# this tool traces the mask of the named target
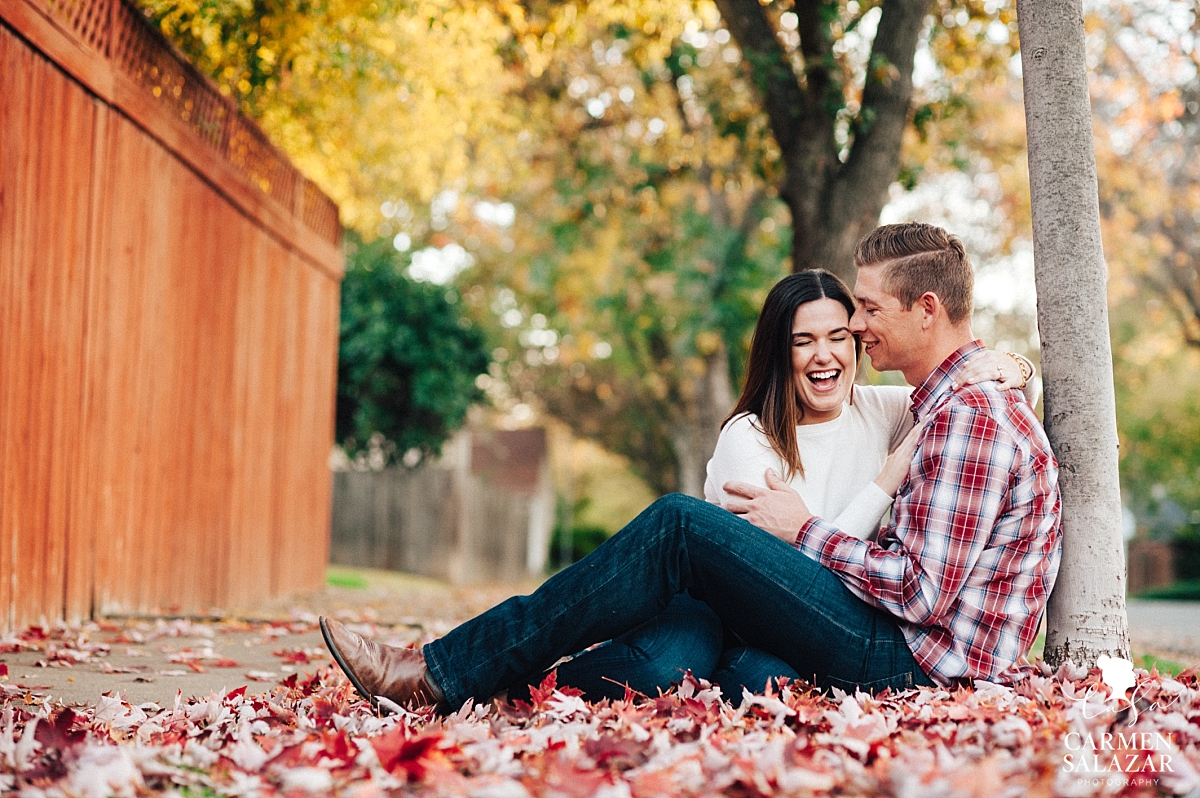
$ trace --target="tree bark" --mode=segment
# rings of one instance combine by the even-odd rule
[[[680,413],[670,432],[677,463],[677,491],[703,499],[708,462],[714,453],[722,423],[733,407],[735,401],[729,367],[729,353],[722,343],[716,351],[706,357],[704,373],[696,377],[689,387],[693,400],[680,408]]]
[[[1096,172],[1086,66],[1084,21],[1080,0],[1018,0],[1033,221],[1036,284],[1047,434],[1060,466],[1063,544],[1062,566],[1047,609],[1046,661],[1055,668],[1066,660],[1091,669],[1100,654],[1129,658],[1124,592],[1125,580],[1118,467],[1118,444],[1106,291],[1107,271],[1102,249]]]
[[[884,0],[858,112],[851,126],[849,151],[844,154],[834,132],[837,113],[845,104],[842,85],[830,63],[833,42],[821,0],[798,0],[792,8],[798,17],[803,74],[796,73],[759,0],[716,0],[717,6],[755,76],[772,129],[786,167],[780,194],[791,210],[793,225],[793,271],[823,267],[854,283],[852,256],[856,241],[876,226],[889,189],[899,170],[902,140],[912,96],[912,71],[915,52],[931,0]]]

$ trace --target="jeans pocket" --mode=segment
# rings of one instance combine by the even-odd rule
[[[914,676],[913,672],[905,672],[894,676],[866,682],[860,682],[842,679],[832,676],[826,676],[821,683],[822,688],[827,690],[835,687],[850,694],[860,691],[874,695],[886,689],[890,689],[894,693],[902,692],[915,686]]]

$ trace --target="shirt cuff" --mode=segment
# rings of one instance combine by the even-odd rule
[[[838,538],[845,536],[836,526],[814,515],[802,525],[797,536],[794,547],[814,560],[823,563],[823,555],[827,548],[836,545]]]

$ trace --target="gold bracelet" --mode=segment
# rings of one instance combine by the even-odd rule
[[[1009,352],[1005,354],[1016,362],[1020,371],[1022,379],[1020,385],[1016,386],[1018,390],[1023,390],[1026,386],[1033,373],[1031,366],[1027,363],[1025,359],[1014,353]]]

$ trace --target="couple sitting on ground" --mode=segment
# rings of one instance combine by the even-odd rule
[[[739,701],[743,687],[760,692],[772,677],[802,678],[820,686],[871,691],[1007,679],[1028,653],[1058,569],[1060,549],[1057,464],[1033,409],[1020,392],[1032,371],[1028,361],[986,350],[970,333],[973,271],[960,241],[939,228],[916,223],[879,227],[857,244],[854,299],[835,276],[818,270],[790,275],[771,290],[754,333],[745,388],[723,430],[709,469],[705,501],[676,494],[660,499],[586,558],[553,576],[531,595],[513,597],[419,649],[400,649],[367,641],[331,619],[320,622],[327,646],[358,692],[375,704],[379,695],[399,704],[437,704],[449,709],[535,684],[561,657],[593,647],[559,667],[557,684],[578,687],[590,699],[624,695],[624,684],[651,696],[690,669]],[[853,385],[862,347],[878,371],[899,370],[914,389]],[[878,527],[889,506],[890,522]]]

